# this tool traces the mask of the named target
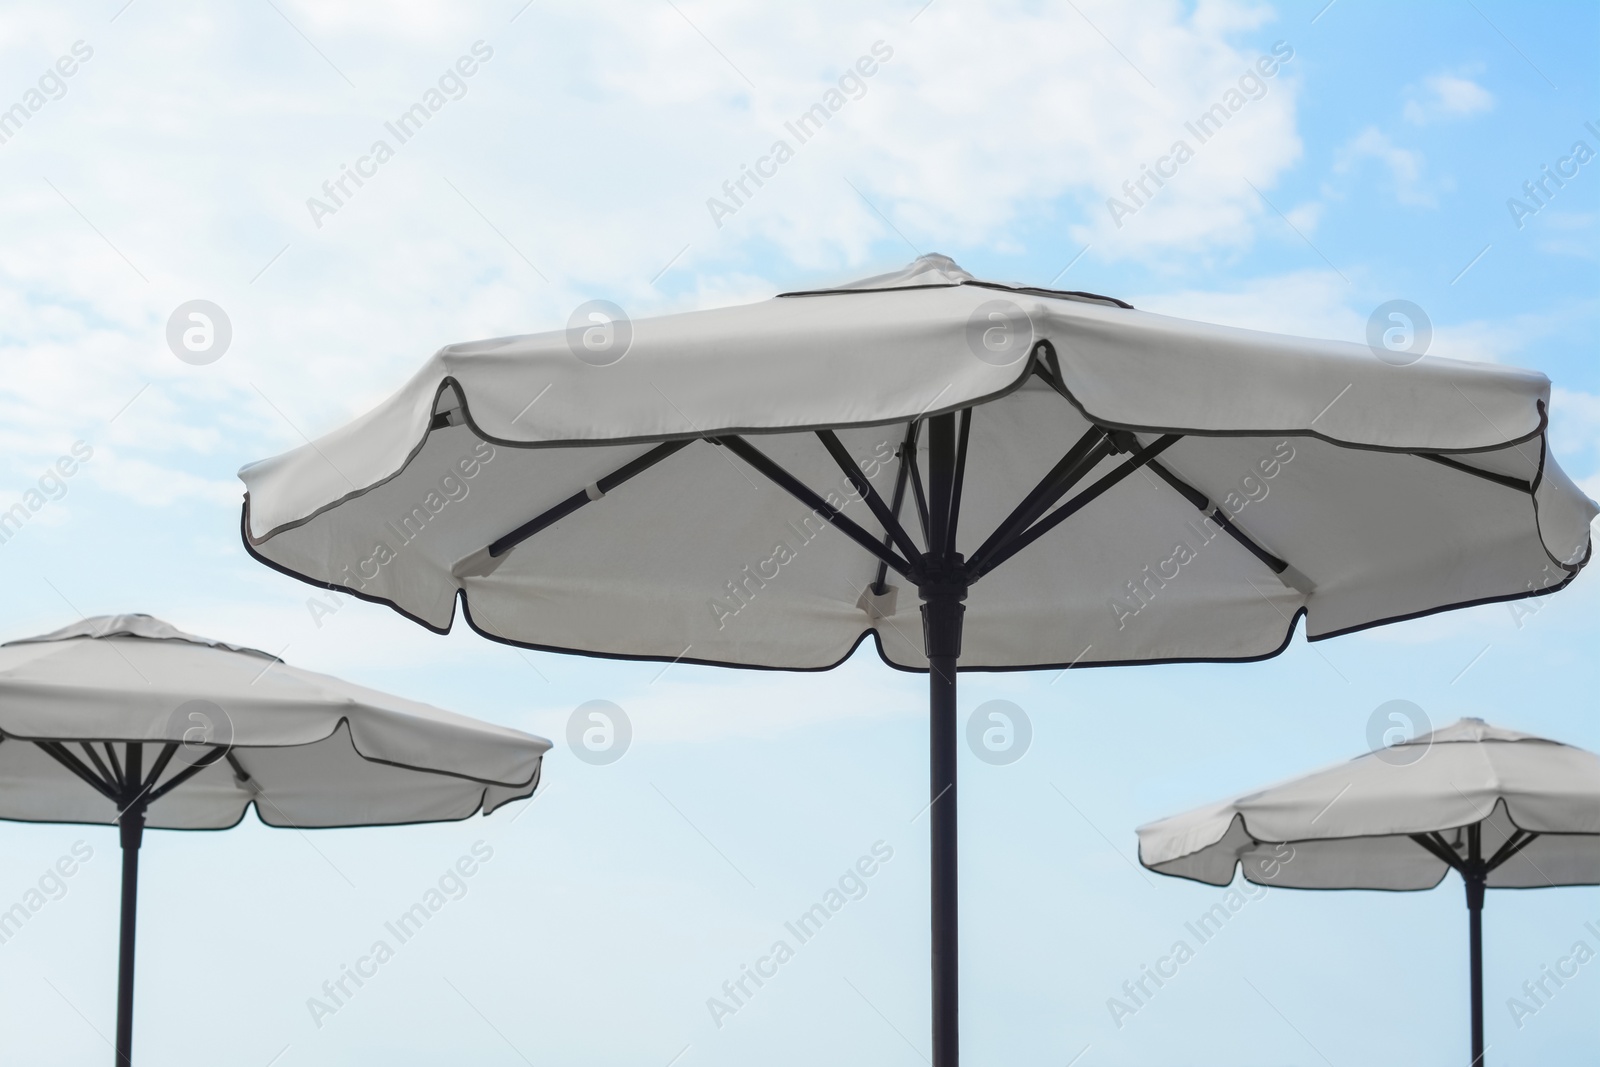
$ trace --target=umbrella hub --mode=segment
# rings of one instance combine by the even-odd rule
[[[141,801],[135,801],[123,810],[118,820],[121,846],[123,850],[137,851],[141,846],[146,820],[146,805]]]
[[[1466,892],[1468,910],[1477,912],[1482,910],[1485,898],[1486,880],[1485,873],[1480,871],[1475,873],[1464,873],[1464,881]]]
[[[949,598],[958,602],[966,598],[970,580],[963,555],[957,551],[940,555],[926,554],[918,561],[916,571],[919,593],[924,601]]]
[[[931,660],[943,657],[958,659],[960,655],[964,601],[968,594],[969,579],[961,553],[953,552],[942,555],[924,557],[920,570],[918,591],[922,601],[922,611],[926,655]]]

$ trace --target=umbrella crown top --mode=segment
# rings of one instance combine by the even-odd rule
[[[116,637],[179,641],[272,659],[278,658],[262,651],[184,632],[164,621],[147,614],[138,613],[94,616],[86,618],[46,634],[6,642],[4,646],[61,641],[84,638],[97,639]]]
[[[899,270],[864,278],[827,288],[782,293],[780,297],[803,297],[900,289],[917,289],[955,287],[966,285],[1101,304],[1132,310],[1132,305],[1113,297],[1078,291],[1059,290],[1019,283],[1003,283],[981,279],[967,271],[947,255],[928,252]]]
[[[989,282],[969,272],[948,256],[937,253],[927,253],[914,259],[900,269],[817,290],[799,290],[792,293],[778,293],[779,298],[790,296],[834,296],[841,293],[881,293],[886,290],[938,290],[972,284],[986,290],[1000,290],[1112,307],[1132,310],[1134,305],[1111,296],[1074,290],[1052,290],[1043,286],[1006,282]]]
[[[975,276],[960,267],[951,257],[936,253],[923,254],[900,270],[865,278],[836,287],[840,289],[873,289],[945,284],[954,285],[977,280]]]
[[[1464,717],[1456,722],[1403,742],[1397,742],[1395,747],[1450,743],[1491,741],[1506,742],[1533,741],[1549,744],[1563,744],[1545,738],[1493,725],[1478,717]]]

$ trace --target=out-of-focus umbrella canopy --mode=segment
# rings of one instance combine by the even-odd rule
[[[474,627],[500,640],[554,650],[801,669],[835,665],[870,631],[892,666],[926,668],[915,595],[867,598],[879,561],[713,439],[739,434],[878,538],[885,531],[812,431],[829,428],[886,499],[910,425],[942,412],[972,409],[957,546],[970,560],[989,531],[1081,442],[1112,434],[1075,476],[1085,485],[1116,469],[1132,451],[1175,437],[1155,459],[969,587],[962,669],[1260,658],[1282,649],[1302,609],[1312,639],[1470,603],[1546,592],[1565,584],[1587,559],[1594,508],[1546,452],[1548,379],[1533,371],[1433,357],[1393,366],[1362,344],[1310,340],[1192,322],[1135,310],[1111,299],[978,282],[942,257],[926,257],[906,271],[838,290],[782,296],[761,303],[615,324],[610,347],[596,356],[569,330],[446,346],[379,408],[309,445],[244,468],[246,546],[279,570],[388,604],[436,631],[450,628],[459,593]]]
[[[1486,875],[1489,888],[1519,888],[1600,884],[1600,757],[1586,750],[1468,718],[1405,742],[1226,801],[1146,825],[1138,830],[1141,862],[1154,871],[1218,885],[1231,883],[1236,865],[1251,882],[1293,888],[1419,890],[1438,886],[1451,866],[1416,843],[1414,836],[1438,833],[1464,854],[1461,830],[1482,823],[1482,852],[1490,857],[1517,833],[1540,835]],[[1293,859],[1287,863],[1277,844],[1293,844]]]
[[[147,770],[167,741],[180,746],[154,790],[221,748],[229,753],[149,805],[146,824],[169,829],[221,829],[237,824],[252,803],[266,824],[304,828],[388,824],[461,819],[533,793],[549,741],[288,665],[265,653],[187,634],[145,614],[93,617],[49,634],[0,646],[0,819],[117,824],[120,805],[89,787],[35,742],[59,742],[82,763],[93,768],[80,743],[145,743]]]
[[[236,825],[251,805],[268,825],[319,828],[459,820],[534,793],[549,741],[293,667],[264,652],[188,634],[146,614],[91,617],[53,632],[0,646],[0,819],[116,825],[122,846],[122,888],[115,1063],[131,1065],[139,854],[144,828],[221,829]]]
[[[1238,798],[1146,825],[1138,830],[1141,864],[1161,873],[1217,885],[1231,883],[1236,865],[1251,882],[1289,888],[1415,890],[1434,888],[1452,868],[1462,876],[1469,910],[1470,1062],[1480,1067],[1485,1063],[1482,914],[1486,888],[1532,888],[1600,884],[1600,757],[1585,750],[1467,718],[1430,733]]]

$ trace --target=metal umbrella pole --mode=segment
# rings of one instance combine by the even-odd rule
[[[139,852],[145,824],[146,801],[142,795],[128,802],[120,814],[119,824],[122,859],[116,1041],[116,1067],[131,1067],[131,1062]],[[127,781],[138,782],[141,777],[141,746],[129,745],[127,749]]]
[[[147,776],[143,771],[143,744],[125,743],[120,761],[113,743],[101,742],[104,759],[91,742],[76,742],[84,760],[62,741],[34,741],[35,745],[116,805],[122,855],[115,1067],[131,1067],[139,854],[149,805],[225,756],[228,750],[216,746],[157,788],[156,785],[181,746],[178,742],[164,742]]]
[[[456,821],[530,795],[537,787],[546,740],[296,668],[267,653],[186,633],[146,614],[91,617],[44,635],[0,645],[0,820],[72,822],[117,830],[121,851],[115,1040],[106,1034],[117,1067],[132,1067],[141,848],[146,829],[219,830],[235,827],[253,808],[262,825],[345,827]],[[240,759],[270,748],[265,786]],[[158,686],[128,688],[128,675],[162,679]],[[426,774],[429,784],[422,799],[415,783]],[[181,787],[181,804],[162,802]],[[269,802],[266,784],[284,791]]]
[[[1483,996],[1482,913],[1485,891],[1485,883],[1483,877],[1466,877],[1465,883],[1469,916],[1471,1024],[1472,1067],[1483,1067],[1485,1051]]]
[[[1472,1067],[1484,1067],[1486,1049],[1483,1004],[1482,912],[1488,875],[1538,838],[1538,833],[1516,829],[1492,856],[1484,857],[1482,843],[1482,822],[1464,827],[1453,844],[1437,832],[1410,835],[1413,840],[1460,874],[1465,886],[1469,916],[1469,967]]]
[[[930,687],[930,885],[933,1067],[956,1067],[959,1061],[959,965],[957,747],[957,674],[968,580],[961,555],[954,550],[961,478],[971,413],[963,416],[959,447],[954,440],[953,416],[934,417],[929,424],[929,551],[924,561],[920,592]]]
[[[917,464],[918,422],[911,423],[899,453],[901,465],[892,507],[885,503],[831,430],[816,433],[886,532],[879,540],[740,435],[712,437],[879,559],[878,579],[867,591],[883,597],[888,568],[915,582],[920,596],[930,683],[930,892],[933,1067],[959,1067],[959,950],[957,817],[957,680],[965,600],[971,585],[1146,464],[1186,495],[1192,490],[1154,460],[1180,437],[1169,433],[1142,447],[1132,435],[1094,426],[1079,440],[968,558],[955,549],[972,409],[926,417],[928,464],[926,485]],[[490,553],[503,553],[591,499],[580,493],[490,545]],[[604,492],[682,444],[670,441],[598,483]],[[919,549],[898,519],[905,485],[910,485],[926,549]],[[1063,498],[1105,458],[1127,452],[1124,462],[1063,503]],[[1286,565],[1269,556],[1230,524],[1226,531],[1281,570]]]

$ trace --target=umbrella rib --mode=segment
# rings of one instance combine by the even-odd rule
[[[141,792],[151,790],[159,780],[179,748],[179,742],[168,741],[163,747],[141,787]]]
[[[1152,460],[1148,466],[1160,477],[1204,514],[1208,506],[1213,507],[1208,517],[1276,574],[1281,574],[1289,568],[1288,563],[1262,547],[1235,525],[1222,509],[1212,504],[1208,497],[1190,484],[1179,477],[1163,464]]]
[[[818,430],[817,435],[846,476],[861,495],[890,538],[908,560],[918,560],[921,554],[911,538],[859,468],[855,461],[832,430]]]
[[[1118,466],[1097,481],[1025,530],[1015,535],[992,552],[991,556],[978,567],[973,568],[971,580],[975,581],[994,569],[1143,466],[1182,438],[1180,434],[1167,434],[1139,450]]]
[[[909,470],[905,458],[907,449],[915,448],[915,421],[908,423],[906,437],[898,454],[899,462],[896,475],[895,486],[890,507],[890,514],[897,522],[904,500],[906,486]],[[886,591],[887,564],[880,560],[877,567],[876,579],[870,588],[875,594],[880,595]],[[885,535],[885,545],[887,548],[890,535]]]
[[[221,760],[228,750],[220,747],[214,749],[202,758],[172,777],[167,783],[149,793],[149,803],[153,803],[215,763]]]
[[[121,763],[118,759],[114,746],[109,742],[102,742],[113,772],[110,779],[118,789],[126,788],[126,778],[123,772]]]
[[[968,452],[973,409],[969,407],[960,410],[953,482],[951,492],[951,499],[948,532],[945,542],[949,551],[955,551],[961,503],[963,494],[964,476]]]
[[[840,511],[776,462],[739,436],[730,435],[711,439],[724,445],[777,485],[810,507],[838,530],[903,576],[910,578],[913,566],[882,544],[879,540]]]
[[[1439,836],[1436,831],[1425,834],[1410,834],[1411,839],[1453,869],[1459,872],[1464,872],[1464,865],[1460,859]]]
[[[912,486],[914,499],[924,540],[931,552],[932,543],[928,504],[919,466],[916,459],[917,443],[917,430],[920,426],[920,422],[913,422],[908,433],[908,442],[904,459],[909,469],[909,480]]]
[[[103,779],[108,782],[112,782],[116,780],[110,772],[93,747],[92,743],[85,741],[78,742],[79,747],[87,756]]]
[[[951,530],[956,445],[955,438],[954,416],[948,413],[931,417],[928,421],[929,435],[929,498],[930,530],[929,555],[942,556],[952,551]]]
[[[1084,434],[996,528],[974,553],[970,563],[980,569],[992,553],[1017,531],[1024,528],[1055,503],[1110,453],[1107,431],[1098,426],[1093,426]]]
[[[1493,871],[1508,861],[1539,837],[1538,833],[1523,830],[1519,828],[1486,863],[1485,872]]]
[[[115,786],[95,777],[94,773],[71,753],[62,743],[50,741],[34,741],[36,746],[75,774],[113,803],[117,802],[118,798]]]
[[[253,777],[243,766],[233,751],[229,748],[225,757],[233,770],[236,781],[242,785],[253,781]]]
[[[522,542],[592,501],[602,496],[690,444],[696,438],[686,438],[663,443],[630,461],[597,481],[593,487],[598,491],[598,496],[592,494],[589,487],[578,491],[538,516],[491,543],[488,549],[490,557],[499,557]]]
[[[1483,470],[1442,455],[1430,453],[1411,453],[1417,456],[1445,466],[1518,491],[1532,495],[1533,487],[1531,482],[1495,472]]]

